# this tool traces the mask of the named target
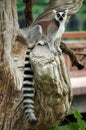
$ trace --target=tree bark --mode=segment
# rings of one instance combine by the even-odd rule
[[[37,18],[33,23],[32,25],[33,25],[37,22],[36,21],[44,19],[49,19],[53,17],[54,17],[53,11],[51,10],[56,9],[56,10],[63,9],[68,9],[69,11],[67,20],[70,20],[68,19],[72,16],[70,15],[74,15],[80,8],[82,6],[83,0],[69,0],[71,1],[67,0],[53,0],[55,1],[51,0],[50,0],[47,6],[44,10]]]
[[[18,59],[18,58],[21,59],[17,54],[15,55],[14,56],[12,52],[15,50],[16,46],[18,47],[18,44],[16,42],[16,37],[20,30],[19,29],[18,20],[16,10],[16,1],[14,0],[15,1],[8,0],[4,0],[6,1],[0,1],[0,16],[1,14],[0,21],[1,21],[0,26],[1,27],[0,30],[0,102],[0,130],[11,130],[12,116],[13,107],[15,104],[16,100],[18,100],[19,93],[18,90],[20,86],[21,80],[21,75],[19,75],[19,71],[20,72],[17,65]],[[16,50],[18,54],[18,52],[20,50]],[[15,47],[15,48],[13,47],[14,45]]]
[[[25,17],[26,27],[29,27],[33,21],[32,9],[33,1],[34,0],[23,0],[24,4],[25,2],[25,7],[24,11]]]
[[[22,94],[21,90],[23,75],[24,60],[26,48],[27,48],[27,41],[26,37],[27,31],[23,31],[19,29],[18,20],[16,10],[16,0],[2,0],[4,1],[0,1],[0,22],[1,20],[0,29],[0,130],[37,130],[51,128],[55,126],[61,121],[62,121],[69,111],[72,99],[72,93],[70,81],[66,67],[63,55],[59,56],[59,55],[55,56],[51,53],[50,52],[47,46],[42,47],[38,46],[34,48],[30,55],[31,59],[31,64],[33,69],[34,75],[35,89],[36,93],[35,98],[35,109],[38,120],[38,122],[35,126],[31,126],[27,121],[25,116],[24,113],[22,102]]]

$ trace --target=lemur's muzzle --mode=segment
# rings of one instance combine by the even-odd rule
[[[62,21],[63,19],[63,17],[60,17],[59,20]]]

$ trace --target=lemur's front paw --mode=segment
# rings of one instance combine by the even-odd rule
[[[37,46],[38,45],[44,46],[45,44],[45,42],[41,40],[37,42]]]
[[[58,54],[61,55],[62,53],[62,51],[59,47],[58,49]]]
[[[55,55],[57,55],[58,52],[57,51],[53,46],[51,49],[50,47],[50,51]]]

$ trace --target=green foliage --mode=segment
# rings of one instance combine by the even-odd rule
[[[43,13],[43,11],[45,7],[49,1],[50,0],[40,0],[42,1],[38,0],[36,0],[34,1],[33,10],[33,14],[34,20],[42,11]]]
[[[78,109],[73,108],[73,112],[74,116],[77,120],[77,123],[80,129],[78,130],[85,130],[86,126],[86,122],[84,121],[82,115],[76,110]]]
[[[24,0],[17,0],[17,12],[23,12],[23,11],[25,7],[25,5],[22,1]]]
[[[60,126],[58,126],[52,129],[49,130],[62,130],[62,127]]]
[[[70,130],[79,130],[79,127],[77,123],[71,123],[65,127],[67,128],[65,129]]]
[[[71,122],[63,128],[62,126],[58,126],[53,129],[49,129],[52,130],[86,130],[86,123],[83,119],[82,115],[80,114],[76,108],[73,108],[73,114],[76,120],[77,121],[73,123]]]

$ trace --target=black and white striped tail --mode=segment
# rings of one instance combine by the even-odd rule
[[[23,96],[23,101],[25,113],[27,118],[29,122],[29,123],[34,124],[37,122],[37,119],[35,115],[34,108],[34,93],[35,91],[33,85],[33,72],[31,68],[29,55],[31,51],[29,48],[26,53],[25,61],[24,72],[23,87],[22,86]]]

